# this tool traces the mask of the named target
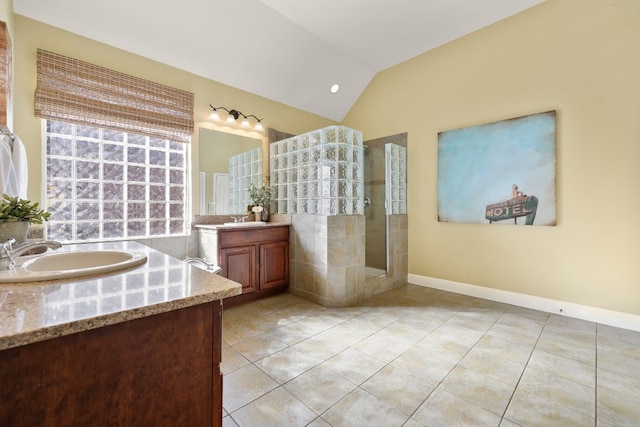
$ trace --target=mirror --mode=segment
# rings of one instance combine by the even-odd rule
[[[246,136],[218,131],[205,128],[199,128],[199,155],[198,164],[200,175],[200,214],[226,214],[231,215],[246,214],[245,210],[232,212],[241,208],[233,208],[234,204],[229,202],[229,198],[227,193],[227,204],[224,203],[224,197],[218,197],[218,204],[214,199],[214,178],[218,183],[218,188],[225,188],[224,181],[224,176],[229,174],[229,160],[233,156],[263,147],[263,140]],[[267,175],[267,170],[260,175]]]

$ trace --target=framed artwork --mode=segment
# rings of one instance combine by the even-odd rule
[[[438,133],[438,221],[443,222],[555,226],[556,220],[556,110]]]

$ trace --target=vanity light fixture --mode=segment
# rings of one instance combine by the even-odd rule
[[[256,120],[256,124],[253,126],[253,130],[260,131],[264,131],[262,123],[262,119],[254,115],[246,115],[238,110],[232,109],[228,109],[224,107],[214,107],[213,105],[209,104],[212,109],[212,111],[209,117],[215,121],[222,121],[218,112],[220,110],[226,111],[228,115],[225,121],[226,123],[231,125],[236,124],[239,118],[242,117],[242,121],[240,124],[241,127],[246,128],[250,128],[251,124],[248,118],[253,118]]]

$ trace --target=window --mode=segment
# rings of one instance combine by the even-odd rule
[[[48,236],[53,239],[68,242],[109,240],[180,235],[186,232],[188,158],[187,153],[187,144],[138,134],[47,120],[45,145],[46,161],[46,207],[52,214],[48,226]]]
[[[194,94],[54,53],[37,49],[37,79],[34,114],[46,121],[45,160],[46,207],[51,213],[48,234],[53,239],[69,242],[109,240],[181,235],[186,232],[187,207],[188,147],[194,126],[193,114]]]

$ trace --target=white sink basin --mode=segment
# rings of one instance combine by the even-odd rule
[[[0,272],[0,283],[42,281],[85,276],[116,271],[144,264],[147,259],[145,254],[130,252],[103,250],[95,250],[91,251],[65,252],[59,253],[51,252],[31,257],[20,257],[14,270]]]
[[[244,227],[261,226],[266,224],[266,222],[260,221],[253,221],[249,222],[243,222],[245,223],[239,222],[235,223],[233,222],[229,222],[222,224],[225,226]]]

